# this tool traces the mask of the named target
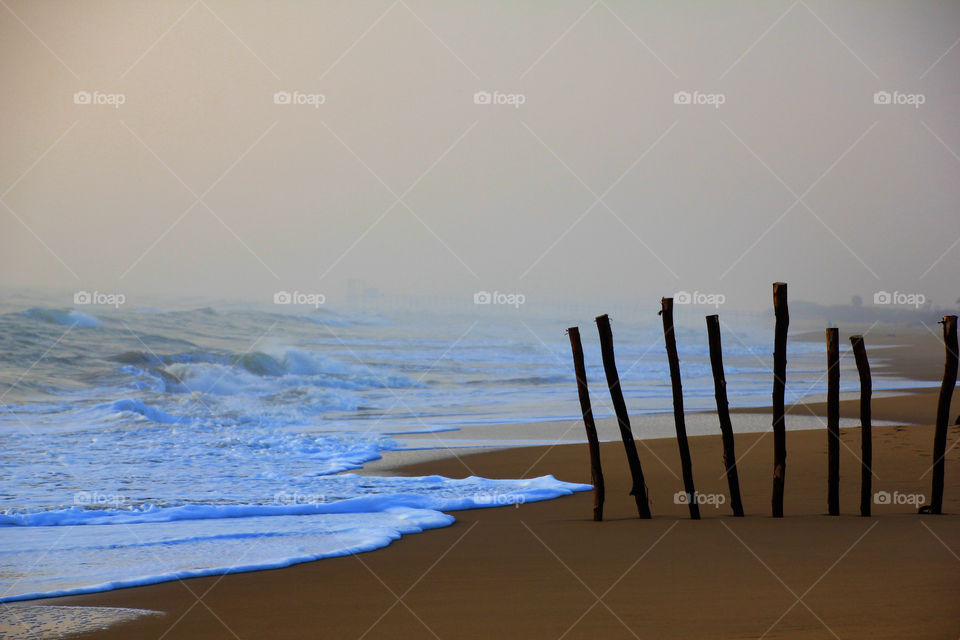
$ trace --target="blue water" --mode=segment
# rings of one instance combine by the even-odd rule
[[[284,314],[269,306],[229,305],[164,311],[153,308],[72,307],[41,302],[0,309],[0,391],[3,400],[0,499],[0,602],[57,594],[80,593],[186,577],[274,567],[379,548],[404,535],[453,523],[446,511],[549,499],[590,488],[547,477],[517,480],[381,477],[352,473],[401,445],[403,434],[577,417],[579,408],[563,321],[524,313],[365,313],[309,308]],[[659,326],[614,321],[618,362],[627,402],[635,413],[670,410],[670,385]],[[725,361],[732,405],[766,405],[770,394],[769,328],[760,324],[725,333]],[[714,401],[704,331],[678,327],[687,409],[710,409]],[[788,400],[825,391],[822,346],[791,342]],[[581,322],[596,414],[610,415],[598,349],[587,320]],[[910,383],[879,377],[876,388],[896,388]]]

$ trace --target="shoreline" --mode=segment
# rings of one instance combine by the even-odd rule
[[[80,638],[168,637],[300,637],[317,629],[329,629],[332,636],[429,637],[424,624],[441,637],[460,637],[465,620],[480,638],[499,633],[532,638],[558,638],[611,585],[617,585],[604,599],[604,606],[594,607],[570,633],[625,635],[624,625],[657,637],[759,637],[809,586],[818,585],[804,600],[817,614],[796,606],[777,624],[775,637],[830,636],[819,617],[842,638],[937,638],[960,634],[960,576],[951,550],[960,548],[960,478],[948,471],[944,516],[919,516],[912,504],[875,505],[872,519],[858,517],[858,429],[843,429],[841,453],[841,516],[826,516],[826,440],[822,431],[789,432],[785,519],[769,518],[769,435],[737,434],[740,478],[747,518],[732,518],[728,504],[702,507],[703,521],[688,521],[686,506],[672,500],[681,487],[674,439],[646,440],[639,446],[655,519],[637,520],[621,443],[601,444],[607,492],[604,523],[591,521],[592,492],[536,503],[452,513],[457,521],[449,527],[404,537],[384,549],[279,569],[201,578],[31,603],[161,609],[167,615],[140,618]],[[576,444],[551,447],[520,447],[404,466],[404,473],[499,477],[553,475],[571,482],[590,480],[585,448]],[[932,427],[877,427],[874,437],[874,490],[908,496],[929,491],[929,476],[921,478],[929,462]],[[689,439],[699,493],[726,494],[718,436],[694,436]],[[948,470],[957,469],[960,448],[948,455]],[[950,427],[951,442],[960,437],[960,427]]]
[[[769,630],[773,637],[839,636],[845,638],[956,637],[960,632],[960,574],[953,565],[960,550],[960,446],[948,452],[944,516],[916,515],[916,504],[894,501],[929,492],[929,467],[937,387],[920,387],[873,399],[873,420],[896,426],[874,426],[874,491],[888,491],[892,504],[875,504],[872,519],[859,518],[859,428],[843,426],[860,415],[857,399],[841,399],[841,515],[826,516],[826,430],[790,428],[791,421],[821,425],[826,403],[814,401],[788,405],[786,519],[769,518],[770,407],[732,408],[745,518],[732,518],[727,504],[701,506],[702,522],[688,521],[686,505],[674,502],[681,485],[675,437],[643,438],[652,414],[632,416],[655,519],[637,520],[620,438],[600,443],[607,488],[605,523],[591,521],[592,491],[526,505],[448,512],[457,519],[451,526],[406,536],[376,551],[268,570],[188,579],[75,596],[26,601],[10,607],[107,607],[164,612],[132,619],[71,638],[301,637],[326,628],[331,636],[404,637],[459,637],[465,620],[480,638],[500,634],[552,639],[563,633],[629,637],[632,630],[661,637],[757,637]],[[536,423],[549,434],[563,426],[579,441],[536,446],[497,446],[385,451],[383,459],[365,465],[358,473],[518,478],[551,475],[568,482],[590,482],[582,421]],[[698,494],[726,496],[716,413],[687,414],[688,428],[700,424],[714,433],[689,436]],[[889,369],[918,374],[898,356]],[[616,431],[615,418],[598,420],[598,428]],[[926,341],[924,368],[930,371],[933,346]],[[960,426],[949,427],[949,443],[960,440]],[[494,425],[490,428],[509,432],[525,425]],[[952,413],[960,412],[960,394],[955,390]],[[673,414],[658,414],[671,427]],[[423,435],[448,438],[452,431]],[[609,588],[600,605],[589,606]],[[886,580],[874,578],[879,567]]]
[[[401,474],[410,475],[405,468],[464,455],[508,450],[522,446],[585,445],[582,419],[562,420],[472,426],[461,430],[422,434],[404,441],[421,443],[432,448],[412,449],[403,448],[385,451],[381,459],[367,463],[355,473],[375,475]],[[887,426],[916,426],[934,424],[939,387],[914,387],[886,395],[875,395],[872,400],[872,422],[875,429]],[[825,429],[826,401],[816,400],[785,405],[788,432]],[[630,415],[635,439],[647,441],[673,438],[674,419],[671,412]],[[771,407],[730,407],[735,435],[761,434],[770,431]],[[685,420],[689,437],[720,435],[715,412],[686,412]],[[840,397],[841,430],[859,427],[859,399]],[[620,442],[616,417],[596,418],[598,434],[602,443]],[[960,386],[953,392],[952,415],[960,419]],[[477,446],[466,444],[479,440],[489,443]],[[516,444],[524,439],[530,440],[530,445]],[[651,430],[663,435],[644,435]],[[511,437],[503,438],[504,432]]]
[[[921,384],[890,390],[874,390],[872,401],[872,421],[875,426],[932,424],[935,420],[937,395],[942,374],[943,340],[928,329],[890,325],[863,328],[875,384],[878,374]],[[382,459],[367,463],[357,473],[380,475],[403,472],[404,467],[428,461],[470,453],[506,450],[523,444],[523,440],[529,440],[528,446],[585,443],[581,417],[568,420],[559,419],[514,423],[461,425],[456,430],[393,436],[404,443],[430,447],[422,449],[403,448],[384,452]],[[787,431],[825,428],[826,399],[812,394],[798,402],[786,405]],[[671,408],[655,413],[630,414],[636,440],[674,437],[674,422]],[[736,433],[761,433],[770,429],[771,405],[737,407],[733,401],[730,407]],[[687,432],[693,436],[719,433],[715,410],[685,412]],[[841,393],[840,407],[841,429],[859,425],[859,392]],[[618,442],[620,438],[615,416],[595,417],[601,442]],[[824,334],[815,331],[799,330],[790,339],[810,343],[824,343]],[[955,416],[960,416],[960,386],[954,392],[952,405]],[[849,337],[859,332],[840,329],[840,345],[849,345]],[[483,445],[470,447],[463,442],[482,441]],[[841,352],[841,360],[852,357],[852,351]],[[591,393],[606,393],[606,388],[591,389]],[[871,346],[880,348],[871,354]],[[557,439],[558,430],[565,436]]]

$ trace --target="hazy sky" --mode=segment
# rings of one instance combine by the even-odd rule
[[[735,307],[768,307],[772,280],[788,280],[792,296],[827,303],[882,290],[923,293],[937,304],[954,303],[960,252],[960,2],[693,2],[341,2],[5,2],[0,8],[0,134],[0,286],[179,294],[266,300],[280,288],[342,296],[350,279],[398,293],[470,296],[478,289],[524,292],[529,299],[654,299],[678,290],[722,292]],[[877,91],[885,91],[902,104],[875,104]],[[685,91],[702,104],[676,104],[675,93]],[[276,104],[278,90],[305,104]],[[476,91],[507,104],[476,104]]]

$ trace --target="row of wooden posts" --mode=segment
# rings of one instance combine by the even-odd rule
[[[785,393],[787,336],[789,317],[786,283],[773,283],[773,300],[775,319],[773,365],[772,420],[774,458],[772,504],[772,517],[782,517],[786,470]],[[630,495],[634,497],[640,518],[651,518],[647,489],[617,371],[609,316],[596,317],[604,370],[632,478]],[[939,396],[933,449],[932,502],[921,508],[921,512],[941,514],[944,488],[944,463],[951,397],[957,380],[958,360],[957,316],[944,316],[941,322],[946,353],[944,374]],[[733,514],[738,517],[744,516],[737,470],[733,429],[730,417],[722,357],[719,315],[708,315],[706,322],[718,417],[722,440],[724,469],[727,477]],[[691,519],[700,519],[684,417],[682,387],[673,318],[673,298],[662,298],[661,314],[672,385],[674,415],[684,488]],[[830,515],[839,515],[839,387],[840,377],[838,328],[827,328],[826,333],[827,365],[828,511]],[[860,514],[865,517],[871,515],[872,489],[871,376],[863,336],[854,335],[850,338],[860,381],[861,471]],[[588,390],[582,346],[578,326],[567,329],[572,349],[579,397],[588,443],[594,492],[593,520],[602,521],[605,492],[598,437]]]

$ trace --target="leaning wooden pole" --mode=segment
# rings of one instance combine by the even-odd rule
[[[600,339],[602,359],[606,377],[626,454],[632,478],[632,488],[630,494],[634,496],[640,518],[647,519],[651,517],[646,486],[639,457],[630,424],[628,413],[621,389],[614,356],[612,333],[608,316],[604,314],[596,318]]]
[[[860,381],[860,411],[861,433],[861,476],[860,509],[861,516],[866,517],[871,516],[872,492],[872,439],[871,412],[872,378],[862,335],[855,335],[850,338],[857,367]]]
[[[946,352],[944,373],[939,396],[935,433],[933,457],[934,458],[931,503],[929,511],[934,514],[941,514],[943,501],[946,445],[950,406],[953,393],[956,384],[958,371],[958,349],[957,316],[944,316],[942,322],[944,343]]]
[[[839,457],[840,451],[839,414],[839,392],[840,376],[839,353],[839,332],[837,328],[826,328],[827,368],[828,387],[827,398],[827,438],[828,460],[828,495],[827,499],[829,515],[839,515]]]
[[[741,498],[734,442],[734,437],[727,397],[725,376],[723,367],[720,326],[718,315],[706,316],[710,357],[714,381],[717,410],[722,438],[724,472],[728,481],[731,500],[731,507],[735,517],[743,517],[744,513]]]
[[[581,340],[578,327],[572,327],[567,330],[572,350],[579,398],[588,444],[591,468],[591,479],[594,489],[594,500],[593,513],[595,521],[602,521],[605,495],[605,489],[600,457],[600,448],[588,388]]]
[[[700,520],[699,506],[692,473],[692,463],[686,431],[684,413],[681,375],[673,319],[673,298],[662,298],[660,314],[662,318],[665,342],[671,378],[675,424],[681,463],[684,488],[691,519]]]
[[[779,282],[773,284],[773,300],[775,315],[775,338],[773,360],[773,372],[774,376],[772,398],[773,417],[772,424],[774,443],[774,463],[772,505],[772,517],[783,517],[783,511],[786,459],[785,418],[785,395],[787,334],[789,323],[789,318],[786,283]]]

